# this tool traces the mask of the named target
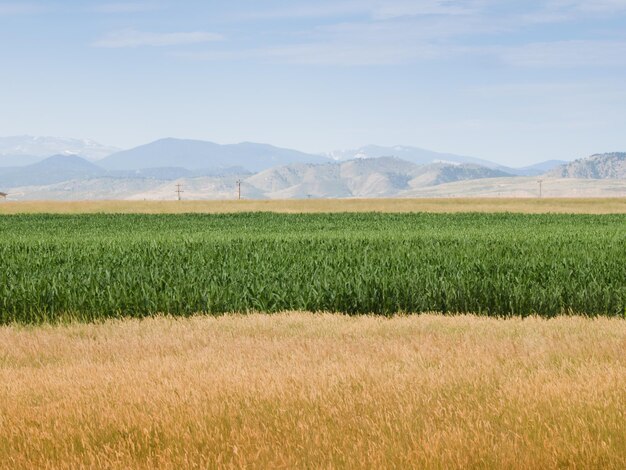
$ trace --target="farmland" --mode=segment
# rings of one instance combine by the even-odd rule
[[[548,320],[534,317],[503,320],[485,317],[424,315],[385,317],[292,313],[274,315],[170,317],[37,327],[0,327],[0,468],[548,468],[590,468],[623,469],[626,465],[626,323],[623,319],[563,317]]]
[[[283,206],[273,202],[252,213],[247,202],[240,204],[152,204],[82,203],[74,206],[20,205],[27,213],[0,215],[0,468],[220,468],[225,467],[420,468],[624,468],[626,460],[626,218],[619,201],[582,201],[580,206],[541,201],[504,205],[510,210],[491,213],[493,201],[451,201],[428,207],[393,203],[396,213],[384,212],[386,201],[373,212],[364,212],[352,201],[303,201]],[[42,208],[66,213],[36,213]],[[458,213],[439,213],[454,206]],[[575,214],[585,208],[597,214]]]
[[[154,214],[203,213],[270,212],[285,213],[381,212],[388,213],[423,212],[445,213],[454,212],[504,212],[527,213],[572,213],[593,214],[626,213],[626,198],[506,198],[502,197],[480,198],[461,198],[457,198],[343,199],[267,200],[204,200],[158,201],[97,200],[81,201],[9,201],[0,203],[0,214],[37,213],[139,213]]]
[[[453,214],[415,213],[396,214],[370,213],[310,214],[243,213],[158,215],[138,214],[25,214],[0,216],[0,260],[0,321],[5,324],[54,322],[65,319],[92,320],[123,317],[143,317],[157,314],[188,315],[196,313],[315,311],[387,315],[402,312],[472,313],[497,316],[530,315],[554,316],[565,312],[589,315],[624,316],[626,309],[626,215],[522,214],[457,213]]]

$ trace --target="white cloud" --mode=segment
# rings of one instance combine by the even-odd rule
[[[419,60],[431,60],[447,57],[456,51],[456,47],[447,43],[448,38],[475,26],[469,21],[447,22],[443,20],[424,21],[416,27],[416,21],[382,22],[357,22],[343,23],[315,28],[304,35],[299,35],[296,43],[287,43],[235,50],[219,51],[198,51],[175,54],[186,59],[223,61],[228,60],[259,60],[263,62],[316,65],[348,66],[401,64]]]
[[[363,47],[357,45],[328,43],[308,43],[280,46],[273,46],[261,48],[243,50],[197,51],[176,52],[171,55],[184,59],[204,61],[248,61],[252,60],[264,63],[276,63],[318,66],[353,66],[390,65],[407,62],[411,60],[432,58],[436,53],[436,49],[426,46],[419,48],[396,48],[392,50],[385,46],[371,47],[373,46]]]
[[[437,18],[410,18],[388,21],[348,22],[319,27],[309,32],[307,40],[296,44],[287,44],[263,49],[261,54],[266,59],[289,63],[327,65],[375,65],[400,64],[424,60],[448,59],[465,52],[465,46],[456,45],[455,37],[466,34],[501,32],[502,26],[495,22],[489,22],[477,17],[446,16]]]
[[[626,0],[548,0],[534,10],[528,12],[523,16],[524,20],[533,23],[554,23],[572,21],[594,17],[605,17],[626,12]]]
[[[424,0],[397,0],[395,1],[383,1],[377,2],[373,5],[371,10],[372,16],[376,19],[389,19],[410,16],[435,15],[468,15],[478,11],[483,2],[475,1]]]
[[[102,38],[93,43],[93,46],[105,48],[123,48],[149,46],[173,46],[180,45],[195,44],[222,40],[224,37],[219,34],[207,32],[184,32],[160,33],[142,32],[130,29],[109,32]]]
[[[589,40],[573,40],[571,41],[560,41],[525,44],[520,46],[501,49],[500,58],[507,64],[520,67],[540,67],[549,68],[560,67],[565,68],[588,67],[626,67],[626,42],[613,41]]]
[[[58,2],[50,2],[46,3],[42,2],[0,2],[0,16],[36,14],[46,12],[72,11],[76,9]],[[162,8],[162,4],[155,2],[120,2],[100,3],[96,5],[83,8],[79,8],[79,10],[88,11],[93,11],[103,13],[127,13],[151,11]]]
[[[572,10],[582,12],[605,13],[611,13],[626,10],[626,0],[550,0],[547,4],[547,8],[555,10]]]
[[[364,0],[357,6],[367,13],[360,18],[319,22],[305,30],[292,34],[279,36],[279,42],[224,50],[178,52],[176,56],[199,60],[255,60],[263,62],[317,65],[346,66],[403,64],[438,60],[453,61],[470,61],[491,66],[501,66],[550,69],[561,68],[626,67],[626,42],[619,40],[576,40],[566,37],[559,41],[512,44],[508,41],[500,42],[501,37],[523,30],[530,22],[571,20],[566,9],[591,9],[604,12],[626,6],[626,0],[600,0],[588,4],[580,0],[550,0],[511,11],[496,8],[499,0],[390,0],[385,2]],[[298,5],[280,11],[288,17],[299,15],[309,17],[318,14],[334,14],[356,8],[354,1],[341,1],[332,4],[322,2],[304,7]],[[531,13],[540,16],[530,19]],[[278,12],[269,12],[273,18]]]
[[[386,41],[370,40],[334,40],[264,47],[252,49],[228,51],[203,51],[176,53],[177,57],[194,60],[222,61],[257,60],[264,62],[307,65],[344,66],[392,65],[439,60],[453,61],[458,60],[477,60],[503,64],[510,67],[551,69],[558,68],[605,68],[626,67],[626,42],[612,41],[562,41],[524,44],[516,46],[465,46],[454,44],[421,41],[415,37],[404,41],[399,38],[390,38]]]
[[[486,5],[497,0],[358,0],[342,0],[329,2],[324,0],[313,2],[292,2],[289,6],[280,8],[259,10],[250,10],[245,13],[236,15],[237,19],[251,20],[302,19],[329,18],[350,15],[361,15],[377,20],[386,20],[409,16],[438,15],[464,15],[476,12]]]
[[[286,46],[269,48],[259,51],[257,55],[266,60],[295,64],[312,65],[354,66],[373,65],[391,65],[419,59],[429,59],[436,58],[440,53],[437,48],[429,45],[402,47],[392,47],[383,44],[379,45],[340,44],[334,43],[318,43]]]
[[[153,2],[114,2],[112,3],[105,3],[97,5],[93,9],[94,11],[102,13],[131,13],[151,11],[160,8],[160,5]]]
[[[619,102],[626,103],[626,90],[620,81],[611,78],[589,79],[582,81],[577,81],[575,76],[561,80],[548,82],[526,82],[522,81],[505,83],[489,84],[478,86],[471,86],[467,88],[468,93],[482,97],[487,100],[503,102],[515,102],[522,103],[526,106],[542,106],[548,103],[556,107],[565,108],[572,105],[572,96],[578,102],[593,103],[598,106],[603,103],[613,105]]]
[[[334,17],[355,14],[359,14],[369,11],[364,6],[363,2],[348,1],[330,2],[316,2],[313,4],[296,4],[286,7],[277,9],[257,10],[250,10],[244,13],[236,13],[237,19],[250,20],[270,20],[293,19],[310,19]]]
[[[0,16],[9,15],[32,14],[39,13],[45,11],[46,9],[43,5],[38,3],[20,2],[0,2]]]

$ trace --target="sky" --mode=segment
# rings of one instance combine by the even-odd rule
[[[127,1],[0,1],[0,136],[23,134],[93,139],[107,145],[128,148],[165,137],[192,138],[224,143],[263,142],[314,153],[369,145],[405,145],[484,158],[504,164],[521,166],[548,159],[572,159],[607,151],[626,151],[626,0],[329,0]]]

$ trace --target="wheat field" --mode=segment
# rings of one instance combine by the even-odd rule
[[[393,213],[410,212],[509,212],[532,213],[580,213],[593,214],[626,213],[626,198],[434,198],[414,198],[392,199],[378,198],[380,199],[321,199],[293,200],[240,200],[138,201],[112,200],[104,201],[93,200],[87,201],[0,201],[0,214],[33,213],[151,213],[155,214],[174,213],[223,213],[246,212],[313,213],[334,212],[389,212]]]
[[[390,318],[297,313],[182,318],[161,317],[142,320],[116,320],[93,324],[50,325],[37,327],[9,326],[0,327],[0,465],[4,468],[203,468],[228,467],[263,468],[453,468],[626,468],[626,322],[618,319],[572,317],[499,319],[471,316],[415,315]]]

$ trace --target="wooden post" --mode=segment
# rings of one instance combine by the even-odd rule
[[[542,185],[543,181],[544,180],[541,179],[537,180],[539,184],[539,198],[542,198]]]
[[[236,182],[238,191],[238,200],[241,200],[241,182],[242,182],[239,178]]]
[[[181,189],[182,184],[177,184],[176,187],[177,198],[180,202],[181,198],[181,193],[185,192]]]

